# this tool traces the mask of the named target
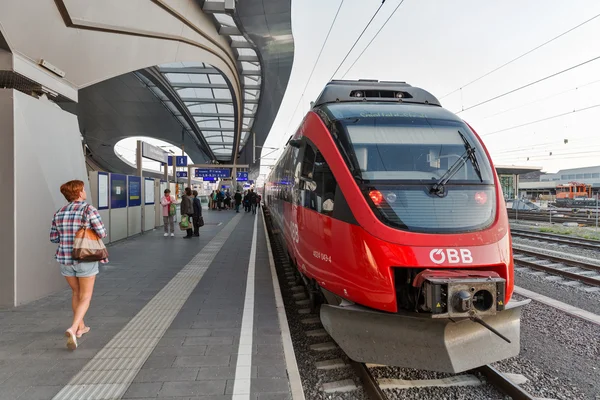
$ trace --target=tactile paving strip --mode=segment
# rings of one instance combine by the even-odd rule
[[[153,298],[149,302],[102,350],[55,396],[52,400],[117,400],[121,398],[180,310],[241,219],[241,215],[237,215]]]

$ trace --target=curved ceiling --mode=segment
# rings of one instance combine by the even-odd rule
[[[290,0],[270,0],[256,3],[252,0],[239,2],[236,9],[227,9],[230,0],[198,1],[206,15],[210,15],[218,33],[229,41],[236,62],[243,95],[240,112],[232,82],[220,70],[205,62],[195,61],[174,62],[140,70],[89,86],[79,91],[79,105],[65,104],[60,106],[78,114],[82,133],[96,163],[111,171],[126,173],[133,172],[130,166],[120,160],[108,146],[114,146],[120,139],[130,136],[147,136],[164,140],[179,146],[184,145],[186,151],[199,162],[233,163],[237,155],[237,163],[259,164],[252,156],[253,145],[260,146],[264,143],[283,97],[292,67],[294,46],[291,31],[291,15]],[[259,8],[251,9],[252,4],[261,4]],[[163,104],[160,111],[156,105]]]

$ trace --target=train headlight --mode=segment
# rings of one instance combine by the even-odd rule
[[[369,192],[369,196],[373,202],[376,206],[379,206],[383,200],[383,196],[381,192],[378,190],[372,190]]]

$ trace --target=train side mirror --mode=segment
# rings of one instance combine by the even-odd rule
[[[302,147],[301,146],[301,139],[290,139],[288,143],[293,147],[298,148]]]

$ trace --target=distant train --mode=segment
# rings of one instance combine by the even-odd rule
[[[440,102],[425,90],[400,82],[356,81],[331,81],[324,89],[290,140],[266,181],[264,201],[283,235],[289,255],[307,285],[312,307],[320,305],[320,316],[326,330],[347,354],[356,361],[450,372],[460,372],[519,354],[521,307],[528,302],[510,302],[514,284],[512,247],[506,211],[498,179],[486,148],[472,128],[455,115],[441,107]]]
[[[592,185],[578,182],[570,182],[567,184],[556,185],[556,198],[555,203],[557,207],[592,207],[596,205],[596,199],[592,195]]]

